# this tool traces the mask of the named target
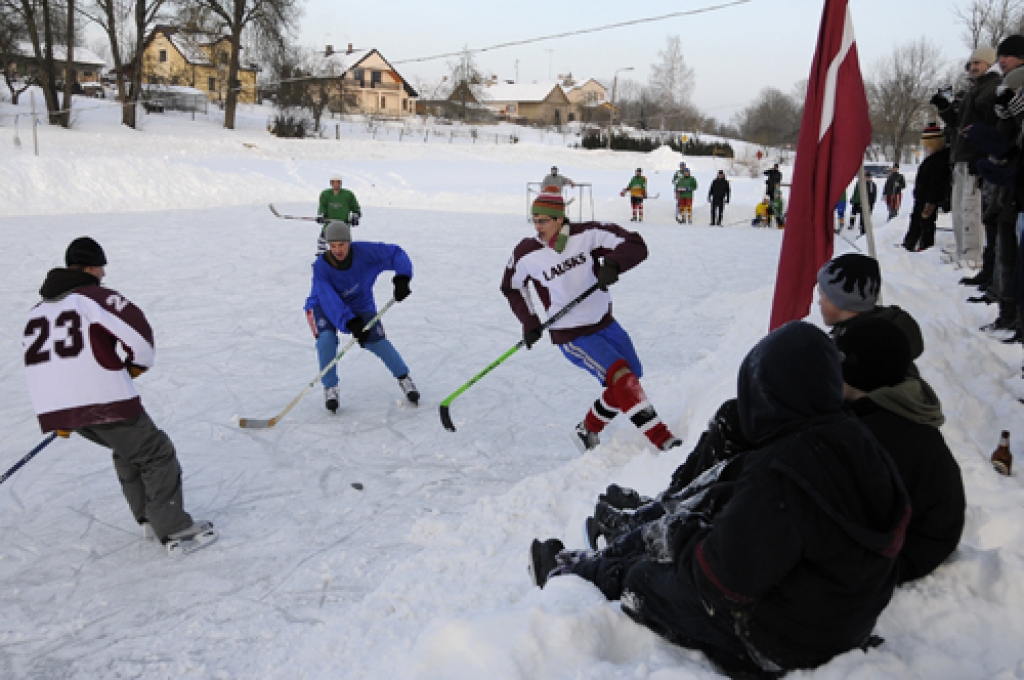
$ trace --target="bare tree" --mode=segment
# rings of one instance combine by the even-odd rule
[[[764,146],[780,147],[789,144],[795,143],[799,130],[802,107],[794,98],[775,88],[769,87],[763,89],[753,103],[738,113],[734,124],[739,130],[743,139]]]
[[[486,98],[486,77],[477,64],[472,51],[466,46],[456,61],[448,62],[449,72],[449,79],[452,85],[452,94],[459,103],[460,119],[467,120],[467,108],[471,99],[480,102]]]
[[[670,128],[682,129],[691,127],[692,121],[698,116],[695,108],[690,105],[690,94],[694,87],[696,78],[693,69],[687,66],[683,55],[679,36],[669,36],[665,48],[658,52],[659,61],[651,65],[651,72],[648,82],[647,95],[655,116],[661,116],[663,129],[667,123]]]
[[[954,7],[953,11],[958,20],[963,26],[963,40],[971,51],[981,45],[996,47],[1002,39],[1012,34],[1020,33],[1024,19],[1024,0],[972,0],[966,8]]]
[[[21,43],[27,39],[27,33],[20,13],[16,11],[14,7],[5,2],[0,2],[0,69],[3,73],[4,80],[11,94],[12,104],[17,105],[21,94],[31,85],[31,78],[25,78],[19,83],[16,79],[15,63],[16,57],[24,57],[20,48]]]
[[[895,47],[889,55],[879,60],[874,67],[872,76],[865,84],[869,105],[874,139],[896,163],[902,159],[904,147],[916,140],[917,132],[925,123],[930,110],[928,99],[939,82],[945,68],[940,49],[925,38],[904,45]]]
[[[175,0],[179,6],[208,16],[216,20],[228,34],[230,45],[230,52],[227,79],[228,85],[225,106],[225,128],[234,129],[237,105],[241,84],[238,78],[243,33],[250,32],[249,39],[258,41],[266,45],[278,45],[283,48],[300,15],[299,0]]]

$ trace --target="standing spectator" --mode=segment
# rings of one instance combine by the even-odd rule
[[[560,175],[557,166],[552,166],[549,174],[545,176],[541,183],[541,193],[557,193],[561,194],[566,184],[572,188],[576,186],[574,182],[566,176]]]
[[[771,208],[770,213],[772,217],[774,217],[777,227],[780,229],[784,228],[786,219],[785,202],[783,198],[781,186],[776,189],[775,196],[770,205]]]
[[[631,221],[643,221],[643,202],[647,195],[647,178],[643,176],[641,168],[637,168],[635,174],[631,179],[626,188],[622,190],[620,195],[624,196],[628,191],[630,195],[632,214]]]
[[[965,261],[981,262],[983,226],[982,191],[976,163],[986,156],[963,136],[968,128],[978,122],[995,126],[994,97],[1000,78],[995,49],[985,46],[976,48],[970,58],[968,76],[972,84],[957,107],[948,88],[940,90],[931,100],[948,127],[952,124],[954,133],[951,155],[953,166],[952,195],[951,206],[955,244],[953,260],[958,263]]]
[[[678,209],[681,216],[680,223],[692,223],[692,216],[693,196],[694,192],[698,186],[697,180],[690,173],[688,168],[683,167],[681,170],[676,172],[673,178],[673,182],[678,203]]]
[[[724,211],[724,205],[730,201],[731,195],[731,189],[729,181],[726,178],[724,171],[719,170],[716,177],[712,182],[709,188],[708,200],[711,205],[711,226],[722,226],[722,222]]]
[[[890,221],[898,215],[901,205],[902,199],[902,193],[906,186],[906,182],[904,176],[900,173],[898,164],[894,164],[887,177],[883,189],[883,194],[886,205],[888,209],[888,216],[887,221]]]
[[[131,512],[147,537],[152,533],[163,543],[171,556],[178,556],[214,541],[218,537],[210,521],[195,522],[184,509],[180,466],[173,443],[165,432],[157,428],[143,406],[133,380],[152,367],[155,356],[154,334],[142,311],[118,292],[101,286],[107,260],[101,246],[90,237],[80,237],[71,242],[64,256],[67,267],[50,270],[39,292],[43,300],[33,307],[23,335],[24,357],[30,396],[43,433],[55,431],[64,438],[75,432],[89,441],[112,450],[114,467]],[[119,348],[127,358],[120,359]]]
[[[342,178],[340,174],[334,174],[330,180],[330,187],[321,192],[319,199],[317,221],[323,225],[325,225],[330,221],[341,221],[357,227],[361,217],[361,208],[353,192],[342,188]],[[317,256],[321,256],[327,249],[327,243],[324,237],[324,226],[318,240]]]
[[[857,221],[857,216],[860,215],[860,232],[863,236],[865,232],[865,223],[860,192],[859,180],[854,186],[854,191],[851,200],[851,208],[849,228],[853,229]],[[870,172],[865,172],[865,182],[868,198],[868,212],[873,212],[877,197],[877,186],[874,181]]]
[[[848,200],[847,191],[845,188],[840,198],[835,207],[835,211],[837,218],[837,225],[835,231],[837,233],[841,231],[845,224],[845,218]]]
[[[599,434],[618,413],[624,413],[658,450],[667,450],[680,444],[660,418],[646,396],[640,383],[643,368],[629,335],[612,315],[611,297],[607,289],[618,280],[620,272],[627,272],[647,258],[648,250],[641,236],[613,224],[592,222],[570,225],[566,218],[562,196],[555,194],[540,194],[531,207],[537,237],[524,239],[517,245],[504,273],[501,290],[522,325],[524,343],[528,350],[542,337],[541,323],[527,298],[528,283],[532,280],[550,317],[597,282],[601,286],[550,329],[551,340],[571,363],[593,375],[605,389],[575,430],[574,442],[584,452],[600,444]]]
[[[420,395],[403,359],[387,337],[380,320],[367,330],[366,323],[377,314],[373,291],[375,281],[383,271],[393,271],[394,299],[399,303],[410,295],[410,283],[413,273],[411,261],[403,249],[397,245],[369,242],[352,242],[350,225],[340,221],[327,223],[325,234],[329,249],[314,263],[311,292],[305,306],[308,321],[314,337],[321,371],[334,359],[337,353],[339,330],[353,336],[363,348],[377,356],[394,376],[408,401],[417,405]],[[332,367],[321,379],[325,394],[325,407],[333,413],[338,410],[340,393],[336,367]]]
[[[766,188],[765,195],[770,199],[775,196],[775,191],[780,185],[782,181],[782,174],[779,169],[779,165],[777,162],[771,169],[767,170],[762,173],[767,176],[766,183]]]
[[[912,253],[922,251],[934,245],[936,224],[939,208],[945,206],[948,200],[951,180],[950,163],[950,150],[946,145],[944,132],[936,125],[932,124],[924,129],[921,142],[926,156],[919,167],[913,191],[913,204],[909,227],[901,245]]]

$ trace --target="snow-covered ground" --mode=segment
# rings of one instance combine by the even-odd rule
[[[634,624],[585,581],[561,577],[539,592],[526,573],[526,550],[533,537],[560,536],[579,546],[580,524],[603,486],[614,480],[650,493],[660,490],[721,400],[732,395],[738,362],[766,330],[781,232],[748,228],[763,181],[735,176],[724,229],[674,223],[668,185],[680,157],[666,151],[644,154],[575,151],[554,139],[506,144],[354,138],[281,142],[259,131],[266,112],[251,110],[236,133],[180,115],[149,116],[141,133],[118,128],[114,110],[100,105],[72,131],[41,127],[38,159],[23,120],[17,148],[9,115],[0,129],[0,400],[0,473],[41,440],[22,375],[21,327],[47,269],[60,265],[68,241],[86,233],[101,241],[110,260],[107,282],[145,309],[157,335],[158,365],[138,381],[147,409],[175,442],[185,471],[186,507],[221,530],[219,543],[177,562],[139,537],[104,450],[75,437],[53,443],[0,488],[0,678],[650,678],[660,680],[717,677],[702,655],[670,645]],[[876,629],[887,643],[867,654],[852,652],[801,678],[1024,678],[1024,503],[1019,474],[996,476],[987,460],[1001,429],[1010,429],[1014,448],[1024,440],[1020,346],[1003,346],[976,330],[995,313],[965,302],[960,272],[940,263],[938,249],[914,255],[892,247],[905,229],[909,200],[900,219],[877,230],[886,303],[902,305],[920,321],[927,346],[919,366],[942,398],[948,419],[943,431],[963,470],[970,508],[961,548],[934,575],[899,591]],[[593,379],[570,366],[549,343],[518,353],[452,404],[457,434],[440,428],[437,403],[519,340],[519,327],[498,289],[503,266],[518,240],[532,232],[525,219],[527,181],[538,181],[553,163],[577,181],[592,183],[595,215],[628,225],[629,201],[618,194],[636,167],[643,167],[655,194],[641,227],[652,256],[613,288],[616,315],[630,332],[645,364],[645,390],[686,447],[657,456],[625,422],[614,422],[599,449],[580,457],[568,435],[600,389]],[[424,395],[418,409],[405,404],[391,376],[373,356],[359,350],[341,359],[342,410],[330,416],[317,388],[273,430],[241,430],[233,417],[267,418],[281,410],[318,371],[303,310],[317,226],[273,218],[265,203],[291,214],[312,215],[317,193],[336,170],[365,206],[357,238],[401,243],[416,265],[412,296],[383,320]],[[686,159],[704,188],[726,160]],[[699,189],[695,222],[706,222],[705,192]],[[390,282],[382,277],[377,299],[390,297]]]

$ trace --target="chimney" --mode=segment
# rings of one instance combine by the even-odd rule
[[[348,43],[348,45],[347,54],[351,54],[353,51],[353,47],[352,43]]]
[[[334,52],[333,45],[326,45],[324,53],[324,57],[328,57],[332,56]]]

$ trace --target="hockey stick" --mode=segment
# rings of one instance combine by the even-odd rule
[[[445,429],[455,433],[456,428],[450,416],[449,407],[454,400],[520,349],[525,346],[525,342],[521,340],[510,349],[446,398],[440,405],[440,418]],[[540,326],[538,330],[544,331],[567,314],[586,298],[599,288],[599,284],[595,283]]]
[[[269,204],[269,208],[276,218],[309,221],[317,221],[317,218],[313,217],[299,216],[287,215],[279,213],[277,209],[272,205],[274,204]]]
[[[34,448],[19,461],[0,477],[0,485],[5,481],[49,444],[58,436],[57,432],[53,432],[45,438]]]
[[[330,369],[359,341],[353,337],[328,365],[286,406],[284,410],[277,415],[269,419],[254,419],[240,418],[238,422],[240,428],[256,429],[269,428],[277,424]],[[393,297],[364,327],[364,331],[368,330],[375,325],[378,321],[396,302]]]

